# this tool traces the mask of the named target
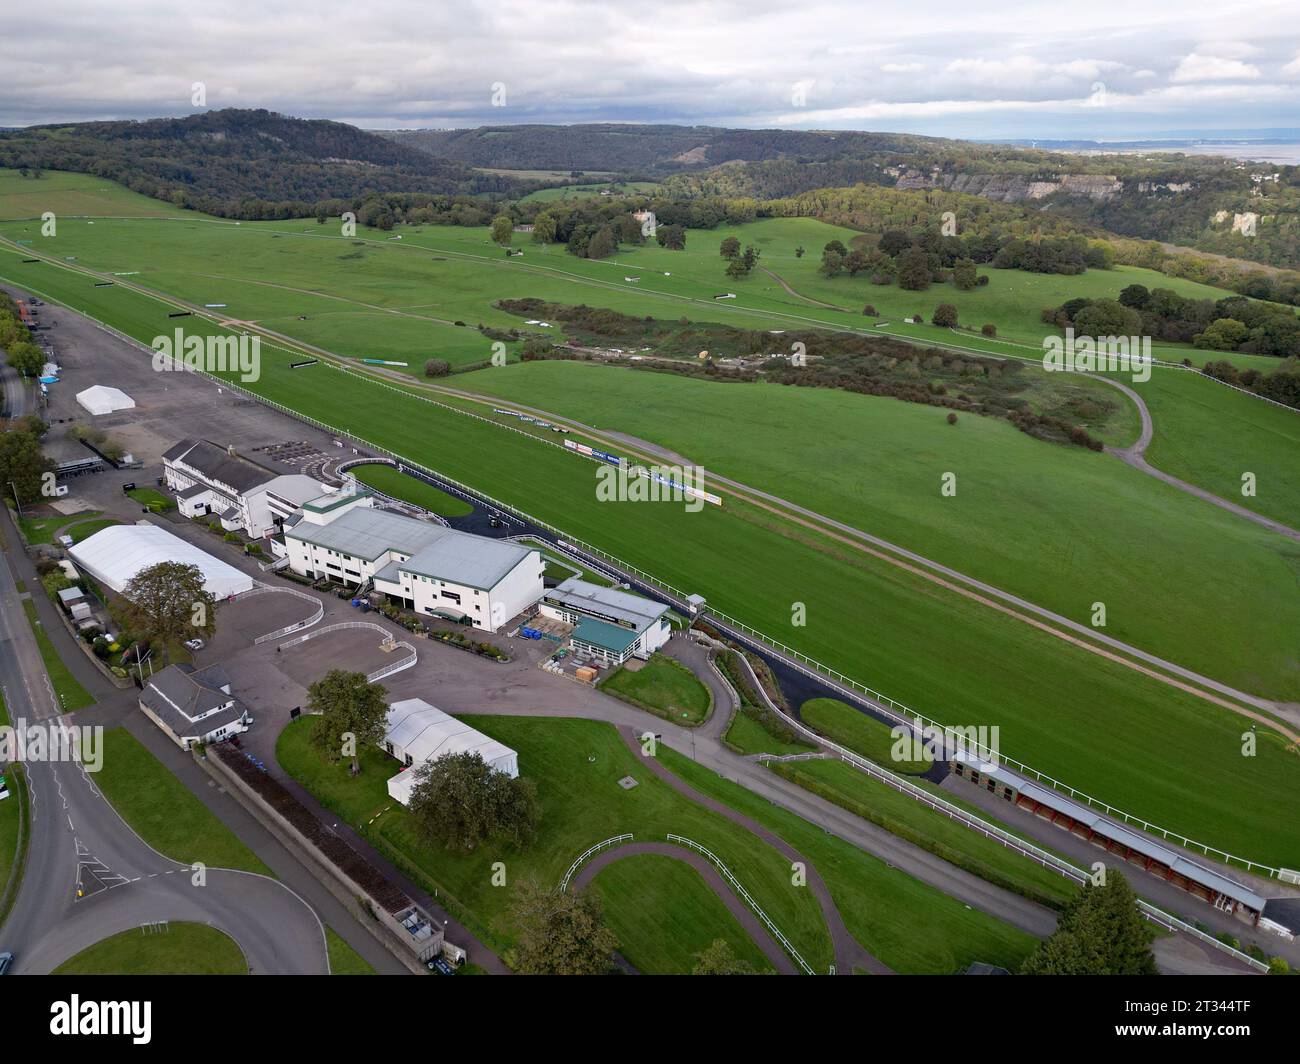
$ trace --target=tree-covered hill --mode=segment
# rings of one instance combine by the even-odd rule
[[[178,119],[100,122],[32,127],[0,133],[0,166],[28,170],[69,170],[110,178],[140,193],[217,215],[242,218],[276,218],[315,213],[319,204],[332,201],[355,201],[373,192],[410,192],[479,195],[521,190],[520,184],[475,170],[459,162],[438,160],[428,154],[343,123],[292,118],[264,110],[229,109]]]

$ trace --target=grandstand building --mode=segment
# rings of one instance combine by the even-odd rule
[[[370,585],[413,612],[464,621],[491,633],[534,604],[543,592],[543,565],[539,551],[512,542],[479,536],[375,508],[370,493],[364,491],[323,496],[303,504],[284,532],[284,542],[291,570],[316,579],[325,577],[358,589]]]

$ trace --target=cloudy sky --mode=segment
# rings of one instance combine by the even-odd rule
[[[368,127],[439,127],[513,123],[613,121],[911,131],[949,136],[1120,139],[1180,131],[1252,130],[1300,126],[1300,33],[1295,4],[1225,0],[1111,0],[972,3],[968,0],[650,0],[620,4],[582,0],[369,0],[277,0],[272,4],[237,0],[52,0],[10,12],[0,46],[0,125],[191,114],[210,107],[261,107],[306,117],[333,118]],[[195,83],[206,93],[196,106]]]

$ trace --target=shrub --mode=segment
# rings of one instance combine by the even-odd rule
[[[947,416],[947,422],[949,425],[953,425],[957,424],[958,420],[958,415],[954,412],[950,412]]]
[[[995,325],[991,323],[987,323],[982,326],[981,331],[982,335],[986,337],[995,337],[997,334],[997,330]]]
[[[954,304],[942,303],[936,306],[932,319],[932,325],[943,327],[952,327],[958,325],[958,312]]]
[[[875,306],[871,304],[864,305],[864,307],[862,312],[864,316],[874,317],[878,316],[878,312]]]
[[[426,361],[424,369],[425,376],[430,378],[447,376],[451,369],[450,365],[446,360],[438,358],[431,358]]]

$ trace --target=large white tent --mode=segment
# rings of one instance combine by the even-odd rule
[[[251,589],[255,583],[252,578],[229,564],[159,527],[146,524],[109,526],[69,549],[69,553],[90,576],[119,594],[138,572],[160,562],[171,561],[198,566],[204,577],[204,587],[218,600]]]
[[[392,755],[410,766],[387,782],[390,796],[404,805],[408,804],[418,765],[450,753],[473,752],[479,754],[487,765],[512,777],[518,777],[517,752],[424,701],[417,698],[394,702],[389,706],[383,747]]]
[[[77,393],[76,398],[80,405],[93,415],[109,414],[119,410],[134,408],[136,404],[132,398],[118,388],[100,385],[96,385]]]

